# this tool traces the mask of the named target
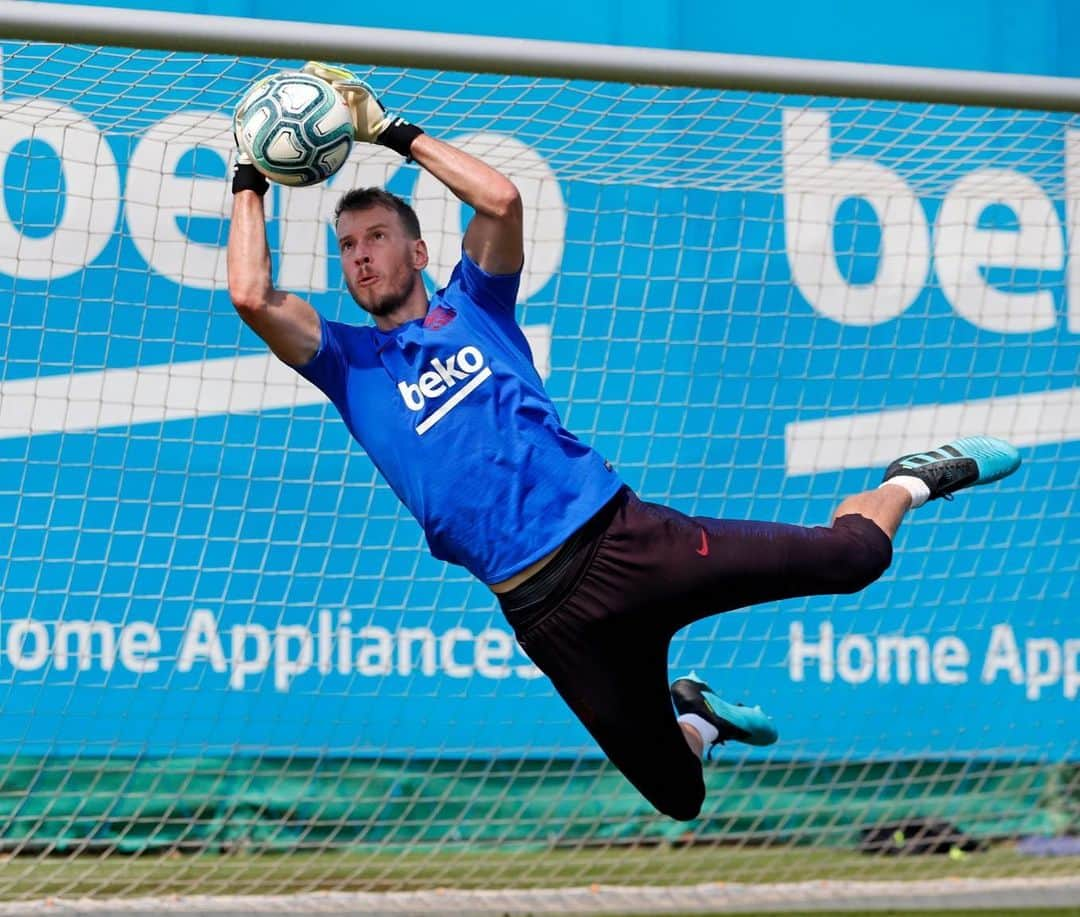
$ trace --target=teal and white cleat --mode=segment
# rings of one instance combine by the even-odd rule
[[[914,477],[924,482],[930,490],[929,499],[945,498],[951,500],[951,494],[967,487],[984,485],[1004,478],[1016,471],[1022,462],[1017,449],[1005,441],[991,437],[977,436],[961,438],[928,452],[912,454],[901,457],[888,466],[883,478],[883,483],[896,476]]]
[[[708,758],[717,744],[723,744],[728,741],[736,741],[755,746],[767,746],[777,742],[778,734],[772,721],[759,706],[749,707],[739,704],[730,704],[720,698],[708,685],[701,681],[694,672],[673,682],[670,688],[671,697],[678,714],[695,714],[714,726],[718,731],[718,737],[710,746]],[[712,695],[712,699],[706,698],[706,694]]]

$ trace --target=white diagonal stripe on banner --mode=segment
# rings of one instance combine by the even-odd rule
[[[324,394],[270,354],[251,356],[166,364],[128,369],[43,377],[0,383],[0,439],[163,421],[217,414],[257,411],[325,402]]]
[[[72,432],[229,413],[252,412],[322,403],[327,400],[319,390],[269,353],[250,356],[172,363],[133,368],[46,376],[0,383],[0,440],[67,431]],[[543,380],[550,374],[551,325],[535,324],[522,327],[533,354],[534,364]]]
[[[987,435],[1002,438],[1019,447],[1042,445],[1080,439],[1080,387],[1048,392],[998,397],[947,404],[936,404],[787,424],[785,428],[785,471],[790,476],[885,465],[901,455],[933,448],[960,436]]]

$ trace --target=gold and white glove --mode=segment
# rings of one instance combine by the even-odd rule
[[[386,146],[409,160],[411,144],[423,131],[400,116],[386,111],[371,86],[348,70],[312,60],[304,66],[302,71],[325,81],[341,94],[350,109],[356,140]]]
[[[257,170],[249,154],[239,142],[237,125],[240,114],[239,109],[234,118],[233,136],[236,147],[233,163],[232,183],[231,185],[233,194],[246,190],[253,190],[261,197],[265,195],[269,188],[269,183],[265,176]]]

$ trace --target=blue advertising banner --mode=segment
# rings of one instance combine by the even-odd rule
[[[567,427],[600,448],[641,496],[696,514],[825,524],[842,496],[877,485],[882,467],[901,452],[984,431],[1015,440],[1026,464],[1003,484],[922,509],[900,534],[893,569],[861,595],[798,600],[729,614],[693,626],[672,644],[672,675],[693,667],[730,699],[762,704],[776,718],[782,742],[762,754],[783,757],[997,756],[1059,760],[1079,757],[1080,634],[1076,593],[1080,454],[1080,134],[1067,116],[419,73],[374,74],[425,127],[506,169],[523,188],[529,245],[519,316]],[[488,589],[427,555],[422,535],[319,393],[274,360],[234,314],[225,287],[231,106],[266,63],[2,44],[0,270],[0,480],[0,748],[8,752],[539,755],[599,754],[513,639]],[[329,218],[337,195],[353,184],[382,184],[414,203],[433,253],[430,289],[447,280],[469,214],[427,175],[384,150],[360,150],[326,187],[276,191],[268,198],[278,286],[296,290],[331,319],[364,320],[343,289]]]

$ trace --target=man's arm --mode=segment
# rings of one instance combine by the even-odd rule
[[[475,213],[465,233],[463,247],[471,259],[488,274],[514,274],[521,269],[523,262],[523,211],[521,198],[517,188],[508,178],[476,158],[448,144],[422,133],[413,140],[409,152],[412,158],[446,186],[461,200],[473,208]]]
[[[227,252],[228,284],[231,300],[240,317],[266,342],[277,357],[290,366],[303,366],[314,356],[320,345],[321,330],[319,316],[311,305],[297,296],[274,288],[271,277],[271,258],[266,238],[265,217],[262,195],[254,190],[239,190],[234,193],[233,206]]]
[[[463,246],[470,258],[488,274],[513,274],[523,267],[523,210],[520,195],[516,187],[508,178],[469,154],[425,134],[401,116],[387,112],[370,86],[349,71],[313,60],[304,67],[304,71],[327,81],[344,97],[352,112],[355,136],[358,141],[383,145],[409,159],[415,160],[476,212],[465,233]]]

